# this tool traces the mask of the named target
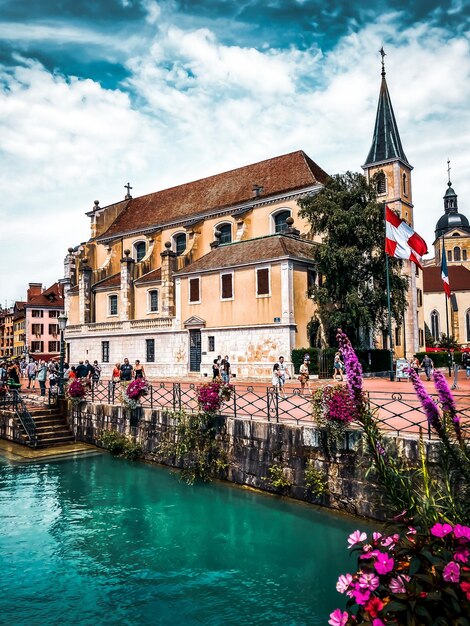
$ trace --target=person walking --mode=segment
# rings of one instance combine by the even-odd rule
[[[281,387],[281,382],[282,374],[280,369],[280,365],[277,361],[273,366],[272,377],[272,384],[275,390],[276,394],[278,394]]]
[[[336,381],[339,374],[340,378],[341,383],[343,380],[343,373],[344,365],[340,358],[340,354],[336,354],[334,358],[333,369],[333,380]]]
[[[35,389],[36,387],[36,382],[37,366],[36,362],[32,361],[27,365],[28,388],[29,390],[30,388]]]
[[[44,361],[40,361],[38,368],[37,379],[39,383],[40,389],[40,395],[45,397],[46,393],[46,382],[48,374],[48,369]]]
[[[290,371],[285,363],[285,359],[283,355],[281,355],[278,362],[279,366],[280,374],[280,378],[279,389],[283,398],[284,396],[285,398],[284,389],[287,376],[290,380],[291,378]]]
[[[433,370],[434,366],[432,359],[426,354],[423,359],[421,365],[424,369],[428,382],[431,378],[432,370]]]
[[[16,389],[19,391],[21,387],[20,378],[20,370],[16,361],[10,364],[8,371],[8,376],[10,385],[12,389]]]
[[[419,360],[415,354],[411,361],[410,367],[415,371],[416,375],[419,375],[420,364]]]
[[[136,380],[139,379],[145,379],[145,373],[143,365],[141,365],[140,360],[136,360],[135,363],[134,373],[134,377]]]
[[[217,383],[220,379],[220,367],[218,359],[214,359],[213,361],[212,370],[213,376],[212,380]]]
[[[301,386],[301,395],[304,395],[305,386],[307,386],[310,393],[311,389],[309,379],[309,365],[310,359],[309,355],[305,355],[304,360],[299,369],[299,379]]]
[[[84,360],[81,360],[76,368],[76,374],[77,378],[82,379],[86,378],[88,373],[88,370],[86,366],[83,361]]]
[[[123,363],[120,367],[120,380],[122,381],[129,382],[132,380],[133,370],[133,366],[129,363],[129,359],[125,358]]]
[[[116,363],[113,369],[112,374],[112,379],[113,383],[116,383],[120,381],[120,363]]]
[[[94,360],[92,367],[93,367],[93,371],[91,375],[91,378],[94,385],[98,384],[101,376],[101,368],[97,360]]]
[[[229,384],[230,380],[231,372],[231,366],[230,364],[228,355],[227,355],[222,359],[220,367],[222,379],[224,384]]]
[[[470,380],[470,353],[468,352],[463,352],[462,355],[462,367],[465,369],[466,373],[466,378]]]

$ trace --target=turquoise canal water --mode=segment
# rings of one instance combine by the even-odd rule
[[[0,623],[12,626],[91,625],[159,625],[326,624],[328,615],[342,599],[334,588],[338,575],[354,566],[346,548],[348,533],[360,526],[357,522],[289,501],[215,483],[188,486],[168,469],[118,460],[105,454],[72,460],[29,464],[12,464],[0,459]]]

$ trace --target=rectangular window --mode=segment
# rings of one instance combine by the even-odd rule
[[[397,327],[395,329],[395,346],[401,346],[401,328]]]
[[[419,329],[419,344],[420,346],[424,346],[424,333],[423,329]]]
[[[37,318],[42,318],[43,316],[43,310],[32,310],[32,317]]]
[[[464,249],[462,251],[462,259],[463,261],[467,261],[467,251],[468,250]]]
[[[256,283],[257,281],[256,292],[257,296],[270,296],[270,281],[269,268],[256,269]]]
[[[149,307],[150,312],[158,312],[158,297],[159,295],[157,290],[153,290],[149,292]]]
[[[118,299],[117,295],[110,295],[109,298],[109,315],[117,315],[118,313]]]
[[[146,361],[149,362],[154,362],[155,360],[155,340],[153,339],[146,339]]]
[[[221,299],[226,300],[233,299],[233,273],[221,274]]]
[[[214,352],[215,350],[215,337],[213,336],[208,336],[208,352]]]
[[[447,253],[448,259],[448,261],[452,261],[452,251],[449,250]]]
[[[417,289],[417,306],[420,307],[422,306],[422,291],[421,289]]]
[[[312,298],[312,292],[314,288],[316,283],[317,275],[316,271],[311,268],[307,268],[307,287],[308,297]]]
[[[56,310],[50,310],[49,313],[49,317],[52,318],[58,318],[60,314],[60,312]]]
[[[101,351],[102,357],[101,359],[103,363],[108,363],[109,361],[109,341],[102,341],[101,344]]]
[[[43,333],[43,324],[32,324],[32,334],[37,337],[41,336]]]
[[[200,278],[193,278],[189,280],[189,303],[200,303]]]
[[[32,341],[31,346],[32,353],[33,352],[43,352],[43,342],[41,341]]]
[[[59,334],[59,326],[56,324],[49,324],[49,334],[51,335],[55,335],[55,336]]]
[[[51,352],[60,352],[60,342],[56,341],[51,341],[49,342],[48,343],[48,351]]]

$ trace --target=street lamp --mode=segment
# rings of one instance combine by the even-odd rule
[[[61,313],[58,318],[58,322],[60,333],[60,350],[59,373],[59,397],[64,397],[64,372],[65,350],[64,332],[67,324],[68,319],[65,313]]]

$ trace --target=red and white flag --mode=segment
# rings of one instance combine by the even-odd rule
[[[386,228],[385,251],[389,256],[401,259],[409,260],[413,262],[422,269],[421,261],[423,255],[428,252],[427,245],[423,238],[416,233],[405,221],[401,219],[387,205],[386,210]]]

